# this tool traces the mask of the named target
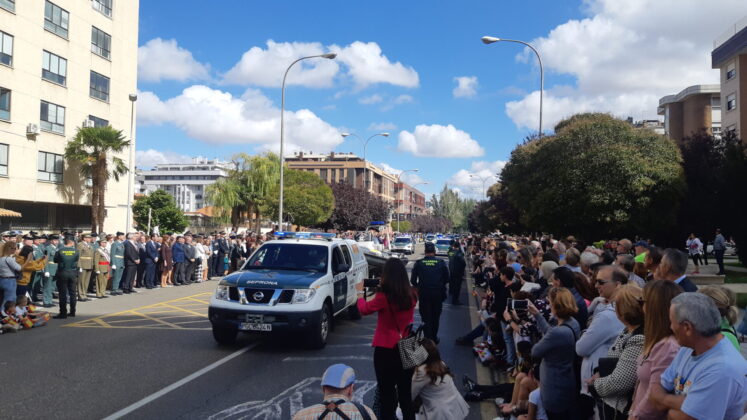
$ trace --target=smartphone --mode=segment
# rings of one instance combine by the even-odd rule
[[[509,308],[513,308],[512,304],[513,300],[512,298],[507,298],[506,303],[506,307]]]
[[[521,300],[513,300],[512,303],[512,308],[516,310],[527,310],[528,305],[528,301],[525,299]]]

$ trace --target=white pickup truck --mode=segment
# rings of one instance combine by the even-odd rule
[[[352,240],[334,239],[334,234],[277,232],[278,239],[266,242],[254,253],[240,270],[223,278],[210,301],[208,314],[215,340],[222,345],[233,344],[240,331],[265,333],[288,332],[301,332],[307,335],[306,340],[313,348],[325,347],[335,316],[347,311],[353,319],[358,319],[356,285],[368,278],[368,264],[361,248]]]

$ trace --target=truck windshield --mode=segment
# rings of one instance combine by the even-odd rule
[[[396,238],[394,241],[394,243],[399,244],[406,244],[411,242],[411,239],[409,238]]]
[[[244,270],[263,269],[290,270],[309,270],[327,273],[328,255],[328,250],[327,246],[286,243],[272,243],[263,245],[258,251],[256,251],[243,267]]]
[[[435,243],[438,245],[443,245],[450,246],[451,242],[450,240],[439,240]]]

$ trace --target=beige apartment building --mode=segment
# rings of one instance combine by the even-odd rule
[[[397,181],[397,177],[351,153],[309,154],[299,152],[292,156],[286,157],[285,161],[289,168],[313,172],[318,175],[327,183],[346,182],[362,189],[367,185],[370,191],[391,204],[395,199],[395,185]],[[367,177],[367,183],[363,183]]]
[[[137,93],[138,0],[0,0],[0,207],[23,213],[21,218],[0,218],[0,230],[13,229],[48,231],[90,228],[90,191],[80,173],[69,166],[63,157],[65,146],[75,135],[78,127],[108,125],[122,131],[126,138],[134,137],[130,127],[134,117],[134,104],[128,95]],[[110,179],[106,193],[106,210],[105,231],[125,230],[127,216],[128,180],[126,175],[117,182]],[[130,166],[130,150],[126,150],[119,156]]]
[[[664,116],[664,134],[678,142],[694,133],[704,130],[711,134],[720,136],[722,124],[721,119],[721,106],[720,85],[696,85],[688,87],[675,95],[669,95],[659,99],[658,114]]]
[[[725,130],[734,131],[745,142],[745,132],[740,129],[747,127],[747,110],[744,105],[747,100],[747,15],[739,21],[733,25],[714,42],[714,48],[712,52],[712,68],[720,70],[720,74],[722,114],[722,125]]]
[[[426,202],[424,193],[423,193],[414,187],[404,182],[395,184],[396,194],[394,213],[394,220],[409,220],[426,213]]]

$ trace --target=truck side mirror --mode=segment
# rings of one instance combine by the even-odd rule
[[[338,264],[335,271],[338,273],[347,272],[350,270],[350,266],[347,264]]]

